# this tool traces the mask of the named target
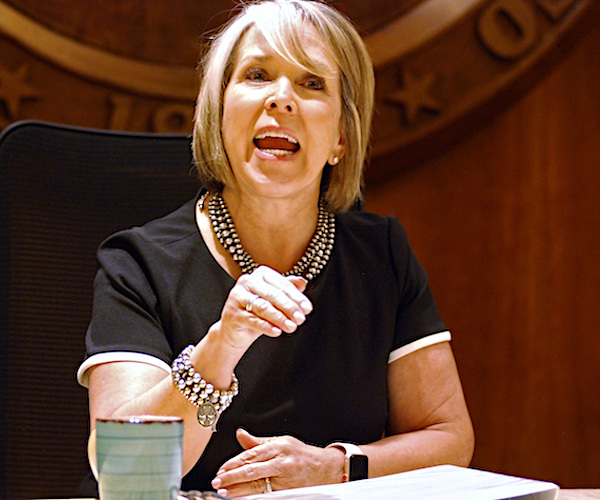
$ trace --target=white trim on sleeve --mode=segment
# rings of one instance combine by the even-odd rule
[[[80,385],[87,388],[89,383],[88,378],[88,372],[90,368],[102,364],[111,362],[128,361],[143,363],[158,367],[168,373],[170,372],[171,368],[167,363],[153,356],[147,354],[123,351],[116,351],[96,354],[90,357],[81,364],[77,372],[77,380]],[[391,352],[388,359],[389,364],[420,349],[443,342],[451,340],[451,335],[449,331],[444,331],[424,337],[411,343],[401,347]]]
[[[451,335],[449,331],[445,331],[433,334],[432,334],[396,349],[389,354],[388,363],[389,364],[416,351],[426,347],[451,340]]]
[[[77,380],[80,385],[87,388],[89,384],[88,377],[88,372],[90,368],[105,363],[123,361],[130,361],[143,363],[158,367],[170,374],[171,367],[168,364],[156,357],[147,354],[132,352],[118,351],[95,354],[89,357],[81,364],[77,372]]]

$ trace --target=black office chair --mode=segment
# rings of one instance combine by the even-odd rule
[[[0,499],[35,498],[56,498],[72,496],[81,480],[88,472],[86,449],[88,430],[87,391],[76,384],[75,373],[84,353],[84,336],[91,310],[92,283],[96,268],[95,251],[99,243],[114,231],[146,222],[169,212],[194,196],[199,187],[191,172],[190,138],[186,136],[115,132],[29,121],[12,124],[0,137]]]

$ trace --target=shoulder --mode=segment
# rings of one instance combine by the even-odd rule
[[[337,254],[343,256],[348,267],[354,265],[363,270],[370,268],[375,274],[377,269],[386,276],[390,277],[395,276],[397,287],[402,288],[412,270],[421,268],[411,249],[405,229],[395,216],[383,216],[367,212],[348,212],[337,216],[336,237]]]
[[[387,241],[394,240],[395,244],[402,243],[407,244],[407,236],[404,228],[395,216],[383,216],[369,212],[359,211],[353,211],[340,214],[336,218],[339,230],[343,233],[345,233],[356,238],[378,238]]]
[[[101,243],[97,255],[99,263],[103,267],[111,263],[115,264],[134,261],[139,263],[146,262],[164,263],[166,261],[178,261],[185,260],[187,255],[191,254],[197,250],[200,237],[195,221],[194,214],[195,200],[191,200],[179,208],[165,216],[142,225],[123,230],[113,234]]]
[[[337,215],[338,220],[344,224],[350,226],[372,226],[387,225],[389,217],[383,216],[373,213],[365,211],[349,211]]]
[[[190,200],[176,210],[165,216],[142,225],[122,230],[110,236],[101,244],[101,248],[106,247],[110,247],[121,242],[127,241],[150,245],[158,247],[163,247],[178,243],[192,236],[198,236],[198,231],[195,223],[194,214],[195,200]]]

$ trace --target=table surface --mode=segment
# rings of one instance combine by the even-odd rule
[[[600,499],[600,489],[565,489],[559,491],[558,500],[573,500],[596,499]]]
[[[600,499],[600,489],[561,489],[558,496],[558,500],[577,500],[596,499]],[[97,500],[95,499],[76,499],[79,500]],[[62,500],[68,500],[67,498]],[[44,499],[47,500],[52,500],[50,499]]]

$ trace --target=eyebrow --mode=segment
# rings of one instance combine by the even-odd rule
[[[237,62],[237,67],[244,67],[257,62],[258,64],[268,62],[276,57],[272,54],[266,54],[262,53],[251,54],[253,53],[243,55]],[[314,60],[310,62],[315,69],[304,68],[311,73],[321,77],[335,77],[338,72],[334,69],[330,68],[327,64]],[[302,67],[302,66],[293,61],[289,61],[292,63]]]
[[[256,62],[263,63],[261,62],[266,62],[273,59],[272,55],[247,54],[246,54],[239,59],[238,64],[244,64],[248,61]]]

